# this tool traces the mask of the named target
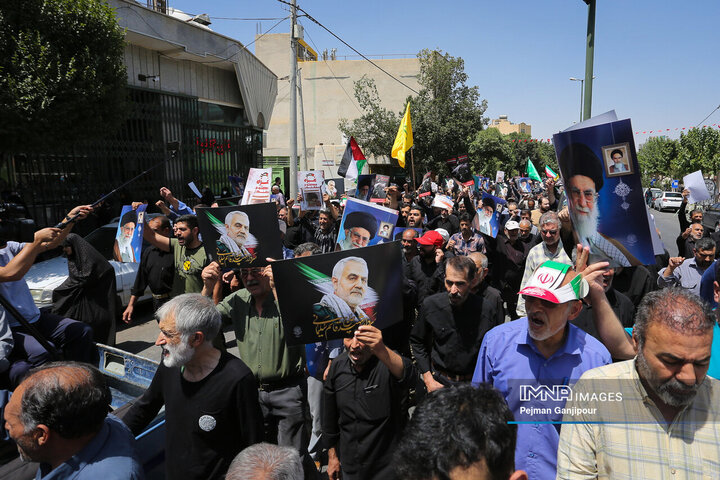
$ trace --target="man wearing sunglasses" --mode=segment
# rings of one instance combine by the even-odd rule
[[[560,238],[560,229],[561,223],[557,213],[553,211],[549,211],[542,215],[539,222],[540,226],[540,235],[543,242],[530,249],[526,260],[524,272],[520,287],[521,291],[527,285],[533,273],[540,265],[549,260],[570,265],[572,265],[572,261],[563,248],[563,244]],[[519,316],[525,315],[525,301],[522,295],[519,295],[516,311]]]

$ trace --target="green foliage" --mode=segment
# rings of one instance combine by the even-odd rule
[[[717,175],[720,169],[720,131],[710,128],[704,128],[700,129],[694,128],[685,133],[681,133],[677,155],[673,163],[673,167],[684,173],[692,172],[701,169],[704,175]]]
[[[0,5],[0,144],[5,151],[22,151],[54,148],[87,139],[98,138],[115,129],[124,119],[126,72],[123,62],[124,39],[112,9],[101,0],[1,0]]]
[[[470,140],[489,122],[483,115],[487,107],[487,102],[480,99],[478,88],[468,86],[463,60],[438,51],[423,50],[418,55],[420,63],[420,95],[408,98],[411,103],[411,117],[413,130],[416,170],[420,175],[426,170],[447,172],[445,160],[469,152]],[[345,119],[340,119],[339,128],[346,136],[354,136],[366,153],[377,155],[389,155],[405,108],[396,113],[389,111],[383,107],[373,80],[364,77],[355,83],[355,96],[365,113],[359,118],[350,122]]]
[[[686,173],[684,168],[673,165],[676,161],[679,144],[676,140],[672,140],[667,138],[653,137],[640,147],[637,152],[638,161],[642,174],[643,184],[649,185],[652,178],[670,177],[681,172]]]
[[[506,172],[506,177],[518,175],[525,176],[527,167],[527,159],[531,159],[542,179],[545,165],[549,165],[554,171],[558,171],[554,148],[550,143],[531,142],[531,137],[526,134],[513,133],[506,135],[501,134],[497,128],[490,128],[477,133],[472,140],[470,147],[470,154],[473,172],[494,178],[495,173],[498,169]]]

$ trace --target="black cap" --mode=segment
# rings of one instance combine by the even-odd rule
[[[564,148],[559,157],[559,163],[566,181],[576,175],[582,175],[590,178],[594,181],[596,193],[602,188],[604,182],[603,175],[603,167],[601,161],[591,149],[587,145],[580,143],[573,143]]]
[[[374,238],[377,232],[377,220],[370,213],[362,211],[356,211],[348,214],[345,220],[343,228],[348,229],[359,227],[366,229],[370,234],[370,239]]]

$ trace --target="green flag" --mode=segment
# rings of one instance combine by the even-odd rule
[[[528,157],[527,160],[527,171],[528,177],[532,179],[532,180],[541,181],[541,178],[538,173],[534,165]]]

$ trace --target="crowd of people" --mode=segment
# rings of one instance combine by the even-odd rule
[[[156,344],[162,347],[162,360],[147,391],[125,407],[108,416],[109,389],[93,365],[96,361],[93,343],[112,335],[111,321],[74,320],[73,311],[39,312],[23,279],[38,253],[63,245],[84,258],[95,258],[68,231],[93,210],[88,206],[75,207],[66,218],[67,225],[38,231],[32,243],[7,242],[0,252],[0,293],[14,308],[0,307],[0,382],[13,393],[5,408],[6,427],[23,459],[34,463],[38,478],[144,478],[133,441],[165,407],[166,479],[254,478],[443,479],[720,478],[719,359],[720,333],[714,310],[720,293],[716,240],[702,230],[702,211],[686,212],[686,197],[679,215],[678,257],[658,254],[654,265],[641,265],[622,245],[598,233],[595,206],[598,175],[578,164],[562,187],[552,179],[534,183],[530,194],[521,192],[511,180],[477,189],[454,182],[440,184],[430,175],[417,189],[390,183],[383,204],[397,212],[402,261],[402,319],[384,330],[362,324],[347,338],[300,346],[287,345],[271,266],[224,270],[207,255],[194,211],[163,186],[156,207],[166,215],[150,218],[142,232],[145,242],[132,296],[120,318],[130,324],[136,316],[137,301],[149,287],[159,331]],[[302,211],[299,200],[284,195],[278,178],[272,189],[285,258],[324,254],[337,250],[344,200],[324,194],[322,210]],[[500,198],[497,236],[477,230],[477,216],[483,214],[482,189]],[[377,229],[358,216],[343,223],[347,248],[364,248]],[[75,281],[77,299],[102,297],[108,287]],[[222,332],[226,326],[234,331],[239,356],[228,353]],[[434,195],[450,195],[453,209],[433,206]],[[78,267],[102,262],[82,259]]]

